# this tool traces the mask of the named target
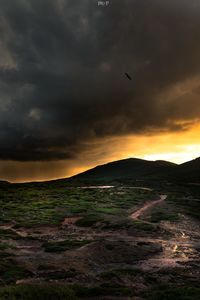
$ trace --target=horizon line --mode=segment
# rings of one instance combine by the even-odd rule
[[[136,159],[146,161],[152,162],[161,161],[167,162],[171,163],[175,165],[181,165],[185,163],[190,162],[199,158],[200,158],[198,155],[197,157],[190,160],[185,161],[181,163],[178,163],[172,162],[168,160],[156,159],[158,160],[150,160],[137,157],[129,157],[120,159],[107,162],[102,164],[96,165],[93,167],[87,169],[81,172],[76,173],[70,176],[66,177],[53,178],[48,180],[40,180],[28,181],[24,181],[14,182],[2,179],[0,179],[0,182],[5,182],[9,184],[25,184],[38,183],[53,182],[53,181],[69,179],[77,175],[82,174],[99,166],[103,166],[108,164],[120,161],[132,159]]]

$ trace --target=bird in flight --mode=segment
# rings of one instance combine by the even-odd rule
[[[130,80],[132,80],[131,76],[127,73],[125,73],[126,77]]]

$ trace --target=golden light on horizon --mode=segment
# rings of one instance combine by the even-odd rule
[[[71,175],[78,173],[91,168],[97,165],[106,163],[117,160],[133,157],[149,160],[165,160],[179,164],[192,160],[200,156],[200,144],[199,139],[200,127],[200,123],[196,122],[195,125],[184,131],[159,133],[152,135],[144,135],[140,136],[131,135],[124,137],[120,137],[104,140],[101,147],[97,144],[97,151],[94,150],[92,154],[85,153],[83,156],[83,160],[76,161],[76,168],[71,168]],[[100,151],[105,155],[98,155]],[[86,160],[87,154],[90,159]]]
[[[179,164],[196,158],[200,156],[200,144],[199,140],[200,124],[197,124],[186,131],[169,133],[156,133],[153,135],[130,135],[122,137],[109,138],[93,142],[90,148],[73,159],[69,160],[46,162],[24,162],[2,161],[0,167],[0,179],[15,182],[40,181],[69,177],[96,166],[117,160],[133,157],[149,160],[166,160]]]
[[[128,157],[136,156],[143,159],[150,160],[165,160],[180,164],[185,162],[196,158],[200,156],[200,145],[199,138],[200,128],[200,124],[196,125],[185,131],[181,132],[177,132],[160,134],[152,136],[138,137],[137,141],[137,145],[130,144],[129,148],[133,147],[135,150],[126,153]]]

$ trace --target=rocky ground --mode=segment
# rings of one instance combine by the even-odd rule
[[[144,299],[151,297],[148,291],[159,286],[169,284],[179,286],[191,285],[198,286],[200,275],[200,222],[180,212],[177,221],[163,220],[152,222],[152,217],[156,209],[163,210],[168,210],[167,196],[161,194],[160,198],[148,201],[141,205],[131,208],[125,225],[107,226],[101,222],[89,227],[78,226],[77,222],[83,218],[79,215],[65,217],[59,225],[37,225],[29,228],[17,226],[15,222],[8,222],[0,224],[1,240],[1,255],[4,263],[1,267],[0,271],[2,287],[11,284],[21,285],[26,284],[60,283],[67,285],[80,285],[90,289],[97,287],[96,295],[89,295],[90,299]],[[132,226],[130,222],[135,222],[139,226]],[[81,296],[88,299],[88,294]]]

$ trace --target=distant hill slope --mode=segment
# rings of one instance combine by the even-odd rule
[[[2,187],[6,186],[10,184],[8,181],[0,180],[0,187]]]
[[[166,161],[160,161],[162,160],[154,161],[150,161],[134,158],[130,158],[112,162],[102,165],[96,167],[74,176],[70,179],[87,180],[103,180],[128,179],[138,180],[143,179],[166,179],[170,181],[177,181],[196,182],[200,183],[200,158],[195,159],[179,165]]]
[[[200,183],[200,158],[197,158],[193,160],[182,164],[177,166],[176,170],[175,171],[174,175],[176,175],[176,177],[185,181],[192,182],[192,181]]]
[[[132,158],[128,158],[130,159],[125,159],[117,161],[112,162],[104,165],[101,165],[89,170],[74,176],[70,179],[82,179],[105,180],[122,179],[125,178],[138,179],[161,176],[166,173],[172,172],[177,166],[176,164],[170,162],[164,161],[149,161],[140,159]]]
[[[43,186],[50,185],[62,186],[78,184],[94,184],[98,183],[105,184],[112,181],[118,180],[127,183],[138,180],[142,180],[153,183],[163,181],[164,185],[166,180],[172,183],[189,183],[200,184],[200,158],[195,159],[179,165],[166,161],[159,160],[155,161],[151,161],[134,158],[128,158],[130,159],[125,159],[108,163],[103,165],[100,165],[84,172],[78,174],[69,178],[66,178],[43,182],[36,182],[24,183],[23,185]],[[12,183],[4,181],[0,181],[0,187],[7,186]],[[20,184],[14,184],[17,185],[22,185]]]

